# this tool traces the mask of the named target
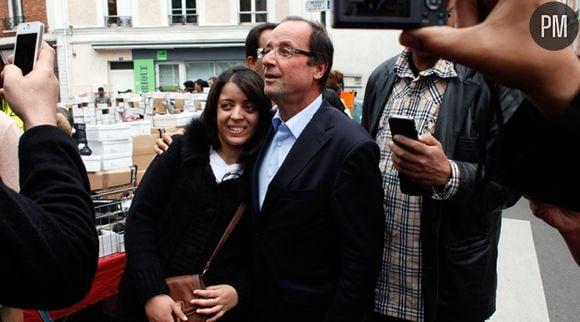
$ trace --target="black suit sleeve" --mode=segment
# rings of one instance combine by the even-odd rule
[[[25,132],[21,138],[19,150],[21,193],[19,194],[0,183],[0,247],[3,259],[0,265],[0,303],[16,307],[35,309],[54,309],[68,307],[80,301],[89,292],[96,269],[98,258],[98,241],[94,223],[94,214],[87,175],[77,148],[72,139],[61,130],[52,126],[37,126]]]
[[[352,150],[342,165],[331,196],[332,211],[336,216],[342,267],[340,267],[336,295],[329,309],[325,321],[360,321],[366,312],[371,311],[374,299],[374,290],[382,256],[384,231],[383,192],[379,167],[379,151],[375,143],[369,139]]]

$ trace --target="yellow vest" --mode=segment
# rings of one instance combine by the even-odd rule
[[[22,119],[13,112],[8,104],[5,99],[1,99],[2,103],[1,104],[1,109],[8,115],[14,119],[17,124],[19,128],[21,133],[23,133],[24,129],[23,127],[23,123]]]

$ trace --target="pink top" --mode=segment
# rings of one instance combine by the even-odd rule
[[[16,191],[19,191],[19,172],[18,147],[20,131],[15,121],[4,112],[0,111],[0,178],[7,186]]]

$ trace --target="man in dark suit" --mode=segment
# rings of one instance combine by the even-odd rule
[[[382,189],[378,166],[379,154],[377,146],[364,130],[322,99],[321,93],[332,65],[333,46],[324,28],[317,24],[297,17],[289,17],[278,25],[270,35],[266,47],[258,50],[264,66],[265,92],[278,106],[268,140],[260,152],[252,174],[250,207],[254,224],[254,263],[255,273],[254,314],[253,321],[362,321],[364,314],[372,309],[375,283],[381,258],[383,231]]]

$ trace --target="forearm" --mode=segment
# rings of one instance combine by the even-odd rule
[[[24,134],[20,143],[21,181],[22,191],[18,194],[2,186],[0,196],[2,207],[0,219],[0,246],[7,261],[0,266],[1,303],[19,307],[52,309],[69,306],[81,300],[89,290],[95,273],[98,257],[98,241],[94,224],[94,214],[85,170],[74,142],[63,131],[51,126],[45,126],[32,129]],[[25,276],[21,280],[14,276]]]
[[[468,162],[455,161],[458,166],[460,175],[460,184],[456,194],[450,201],[484,212],[497,211],[513,206],[520,198],[521,194],[515,190],[491,180],[482,185],[481,178],[477,179],[477,164]],[[482,177],[486,174],[484,170]]]

